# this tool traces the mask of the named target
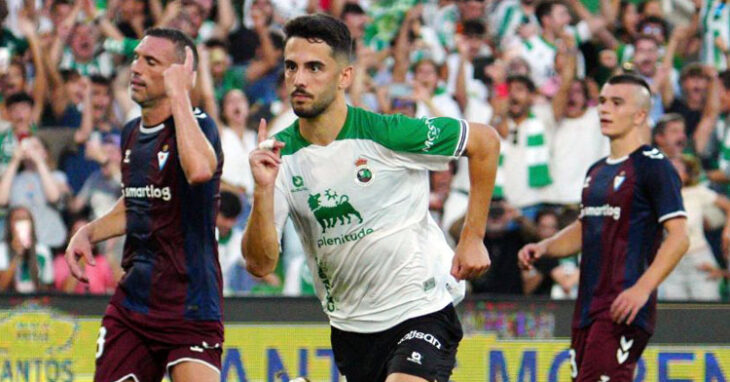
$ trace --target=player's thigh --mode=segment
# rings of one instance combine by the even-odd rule
[[[591,325],[580,362],[578,366],[578,376],[576,381],[583,382],[609,381],[614,382],[632,382],[636,365],[648,342],[649,338],[648,333],[636,326],[619,325],[609,321],[596,321]]]
[[[396,348],[388,363],[388,376],[395,375],[396,381],[407,380],[399,378],[398,373],[421,379],[407,379],[417,381],[423,380],[444,382],[448,381],[455,365],[458,345],[463,336],[462,328],[453,306],[450,305],[442,310],[422,317],[418,317],[407,321],[403,328],[402,333],[396,340]]]
[[[166,365],[168,372],[171,377],[173,382],[216,382],[220,381],[221,356],[222,352],[220,348],[209,349],[196,346],[175,347],[168,352]]]
[[[344,331],[331,327],[331,343],[335,361],[338,369],[346,377],[348,382],[375,382],[384,380],[386,364],[392,350],[393,335],[391,330],[375,333],[359,333]]]
[[[574,382],[577,379],[579,367],[582,361],[586,343],[590,327],[574,329],[573,328],[571,336],[571,348],[569,349],[571,377]]]
[[[117,318],[112,315],[106,315],[102,321],[97,340],[95,381],[105,382],[114,381],[160,381],[164,375],[163,361],[150,348],[143,338]]]
[[[400,373],[394,373],[387,376],[386,382],[431,382],[423,378],[406,374]]]
[[[171,369],[170,375],[173,382],[219,382],[221,379],[220,373],[203,364],[187,361],[174,365]]]

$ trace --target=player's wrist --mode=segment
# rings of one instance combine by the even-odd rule
[[[189,91],[186,89],[176,89],[172,88],[167,90],[168,99],[169,97],[173,104],[173,105],[184,106],[190,104],[189,97]]]
[[[652,293],[654,289],[654,287],[651,282],[648,281],[640,278],[633,287],[636,290],[642,293],[643,294],[648,295]]]
[[[460,242],[467,240],[476,240],[483,241],[485,232],[485,230],[478,230],[471,227],[467,225],[465,225],[461,233],[460,238]]]
[[[253,194],[255,199],[258,198],[269,197],[273,195],[274,189],[274,184],[263,184],[256,182],[254,184],[254,190]]]

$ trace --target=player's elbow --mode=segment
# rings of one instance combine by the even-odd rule
[[[199,166],[194,169],[185,173],[186,178],[189,184],[193,185],[205,183],[211,180],[214,176],[215,172],[203,166]]]
[[[273,272],[273,267],[265,266],[261,264],[257,264],[253,262],[247,262],[246,267],[247,271],[252,275],[261,278]]]
[[[500,148],[500,140],[499,135],[495,129],[487,125],[476,123],[470,123],[469,129],[470,128],[466,151],[466,155],[470,158],[480,157],[484,158],[491,154],[498,155]]]

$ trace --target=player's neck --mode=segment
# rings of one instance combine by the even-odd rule
[[[635,129],[630,132],[620,137],[611,138],[610,143],[610,150],[609,159],[618,159],[626,157],[636,150],[644,144],[638,131],[638,129]]]
[[[170,102],[168,98],[163,98],[154,104],[142,108],[141,115],[142,113],[142,122],[144,126],[154,126],[158,125],[162,123],[170,117],[172,113]]]
[[[344,126],[347,117],[348,109],[343,96],[338,96],[326,110],[316,117],[312,118],[299,118],[299,127],[302,137],[311,144],[325,146],[334,141]]]

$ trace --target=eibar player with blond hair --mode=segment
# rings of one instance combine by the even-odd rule
[[[352,81],[351,51],[353,43],[346,25],[324,14],[297,17],[286,24],[285,83],[298,120],[268,141],[265,122],[259,126],[259,148],[249,155],[254,179],[254,203],[241,246],[248,270],[260,277],[273,271],[278,261],[281,230],[289,214],[300,237],[314,275],[316,292],[331,323],[331,342],[337,366],[350,382],[448,381],[455,364],[456,350],[464,333],[453,306],[463,295],[464,279],[478,277],[491,264],[483,242],[489,202],[492,194],[499,152],[499,138],[491,127],[450,118],[414,119],[399,115],[384,116],[346,105],[345,90]],[[461,238],[454,254],[428,210],[429,170],[446,170],[449,162],[463,155],[468,156],[472,192]]]

